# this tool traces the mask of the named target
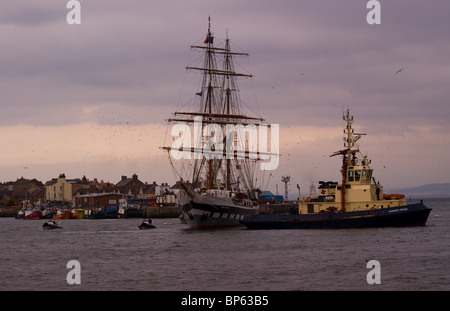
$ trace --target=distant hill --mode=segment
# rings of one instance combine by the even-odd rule
[[[432,184],[426,184],[418,187],[402,188],[385,188],[383,193],[400,193],[405,194],[406,197],[450,197],[450,183],[434,183]]]

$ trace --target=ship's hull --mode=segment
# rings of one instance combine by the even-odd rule
[[[42,212],[40,211],[26,211],[25,213],[25,217],[23,218],[28,219],[41,219],[42,217]]]
[[[194,229],[202,229],[221,228],[242,226],[241,222],[246,216],[258,215],[259,211],[259,207],[243,207],[236,205],[232,205],[220,204],[220,200],[216,200],[213,204],[195,202],[196,201],[192,201],[182,205],[182,210],[183,218],[190,227]]]
[[[51,218],[55,219],[72,219],[73,217],[73,213],[69,210],[62,210],[64,211],[60,211]]]
[[[262,215],[245,217],[242,223],[249,229],[334,229],[357,228],[394,227],[417,226],[424,226],[431,210],[422,203],[417,203],[396,207],[363,211],[338,213],[308,214],[272,215]]]

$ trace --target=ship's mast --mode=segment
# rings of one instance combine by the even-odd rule
[[[355,153],[359,150],[353,150],[352,148],[355,144],[353,143],[357,140],[354,139],[352,126],[353,120],[353,116],[350,116],[349,110],[347,110],[346,115],[343,115],[343,119],[347,124],[344,130],[344,134],[346,134],[346,137],[344,137],[344,146],[346,149],[338,151],[330,156],[342,155],[342,168],[341,172],[342,174],[341,197],[341,211],[345,213],[346,207],[345,209],[346,201],[346,188],[348,172],[348,165],[355,165],[356,160]]]
[[[341,197],[341,208],[342,212],[345,212],[346,188],[347,174],[350,158],[351,160],[352,154],[352,148],[353,144],[352,135],[352,130],[353,132],[351,125],[353,122],[353,117],[350,117],[349,112],[349,110],[347,110],[346,116],[343,117],[347,124],[346,128],[347,136],[343,147],[347,147],[346,151],[348,151],[343,156],[342,174],[343,176],[342,180]]]
[[[207,79],[207,85],[206,100],[203,113],[206,113],[207,119],[211,121],[212,107],[212,103],[214,98],[213,87],[213,72],[215,68],[214,52],[210,49],[213,47],[213,41],[214,37],[212,36],[211,31],[210,17],[208,17],[208,31],[204,42],[207,48],[206,53],[205,67],[206,71],[203,79]],[[213,159],[209,159],[208,163],[207,184],[209,189],[212,189],[215,176],[213,176]]]
[[[231,104],[231,91],[230,87],[231,85],[230,76],[225,76],[224,82],[225,96],[225,111],[227,115],[231,114],[230,106]],[[226,161],[226,188],[227,190],[231,190],[231,159],[227,158]],[[231,55],[225,54],[225,68],[223,68],[227,71],[231,71]],[[230,50],[230,45],[228,35],[228,30],[227,33],[225,49]],[[226,142],[226,138],[224,138],[224,149],[227,150]]]
[[[347,113],[344,119],[347,123],[346,129],[347,135],[347,137],[344,146],[348,147],[347,148],[347,161],[349,161],[351,157],[352,153],[352,148],[354,145],[352,137],[353,131],[352,127],[351,126],[353,122],[353,117],[354,116],[350,117],[349,112],[349,110],[347,110]]]

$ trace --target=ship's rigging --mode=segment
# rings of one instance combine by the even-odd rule
[[[264,124],[264,119],[258,115],[251,115],[244,111],[245,104],[241,100],[237,82],[238,78],[252,78],[252,74],[235,71],[234,57],[247,57],[248,53],[231,51],[231,43],[227,33],[225,41],[221,45],[215,46],[213,41],[217,41],[213,36],[209,19],[207,35],[202,45],[192,45],[191,49],[201,51],[203,55],[203,66],[193,65],[186,66],[187,73],[197,73],[201,74],[200,87],[195,90],[194,104],[189,110],[186,104],[183,111],[176,111],[168,120],[169,124],[180,123],[188,125],[191,129],[187,141],[193,141],[191,145],[176,146],[178,151],[189,154],[178,160],[170,159],[173,168],[177,178],[189,183],[195,188],[216,189],[221,189],[237,193],[244,193],[251,199],[256,199],[254,191],[257,187],[257,161],[271,153],[257,150],[252,146],[258,138],[252,137],[252,128],[263,125],[267,131],[270,126]],[[174,147],[165,145],[162,149],[167,151],[169,156]],[[229,131],[239,127],[248,127],[249,131]],[[220,150],[219,154],[215,153],[214,158],[208,155]],[[194,127],[201,122],[201,128]]]

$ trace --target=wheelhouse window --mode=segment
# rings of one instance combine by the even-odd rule
[[[360,181],[361,175],[361,170],[355,170],[355,181]]]
[[[354,171],[352,170],[348,170],[348,181],[354,181]]]

